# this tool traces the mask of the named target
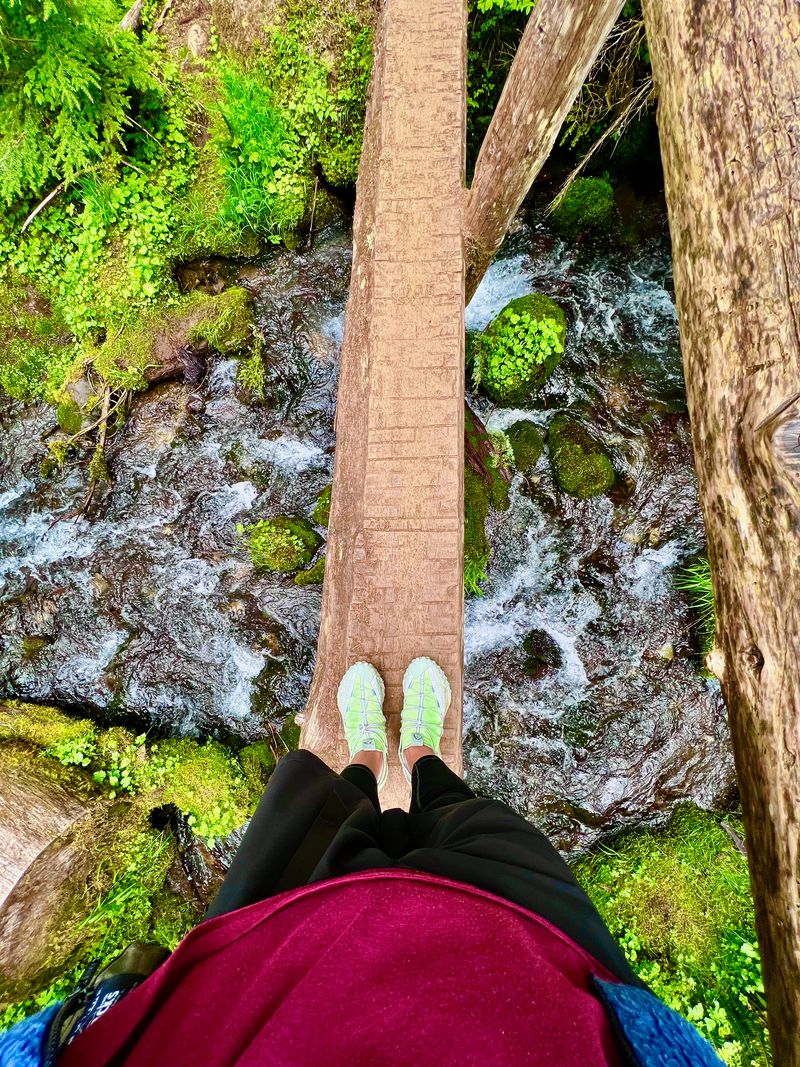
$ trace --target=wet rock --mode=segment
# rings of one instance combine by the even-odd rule
[[[198,384],[205,372],[204,353],[211,349],[224,355],[242,350],[249,344],[252,332],[253,313],[252,296],[241,287],[233,287],[214,297],[198,291],[185,297],[179,305],[165,314],[154,312],[144,314],[131,326],[106,340],[97,350],[93,358],[93,366],[103,378],[113,385],[141,388],[144,383],[151,384],[185,375],[189,384]]]
[[[558,416],[551,421],[548,430],[548,446],[550,460],[556,481],[561,489],[578,498],[586,498],[601,495],[611,488],[615,479],[613,464],[606,450],[592,438],[581,423],[569,416]]]
[[[162,382],[135,398],[125,427],[109,439],[108,458],[113,480],[93,520],[62,518],[74,512],[85,494],[85,475],[76,465],[44,482],[37,471],[54,424],[52,408],[20,406],[0,396],[0,695],[84,708],[101,717],[119,714],[166,733],[236,737],[246,742],[262,738],[303,707],[311,672],[319,618],[319,588],[299,588],[279,575],[255,571],[235,527],[280,513],[301,514],[330,481],[336,363],[312,360],[306,336],[325,333],[334,348],[339,338],[351,254],[345,232],[320,237],[314,252],[270,254],[254,285],[259,326],[269,347],[267,374],[276,404],[245,404],[236,387],[237,362],[210,355],[202,395],[181,381]],[[201,420],[187,412],[187,400],[199,394],[206,407]]]
[[[540,678],[550,669],[559,669],[564,659],[560,648],[556,641],[545,630],[537,629],[528,634],[523,641],[522,646],[526,654],[523,670],[532,678]]]
[[[533,472],[544,449],[544,436],[535,423],[528,420],[522,420],[513,424],[506,432],[512,448],[517,469],[523,474],[528,475]]]
[[[566,192],[558,201],[552,213],[553,226],[565,236],[573,238],[587,232],[607,232],[613,229],[618,222],[618,217],[613,188],[609,182],[602,178],[591,177],[576,179],[571,183]]]

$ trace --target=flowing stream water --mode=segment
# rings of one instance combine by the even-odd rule
[[[523,416],[544,427],[555,410],[579,410],[610,448],[620,479],[610,496],[579,502],[556,491],[545,454],[532,477],[515,476],[510,510],[489,518],[493,554],[485,596],[466,605],[465,761],[470,782],[538,820],[563,848],[571,851],[628,822],[661,818],[682,799],[710,806],[728,799],[734,780],[725,715],[716,683],[701,677],[692,645],[692,620],[684,599],[674,588],[675,567],[703,546],[670,285],[668,242],[662,231],[647,236],[632,250],[565,245],[541,223],[521,222],[468,308],[468,328],[481,328],[511,298],[537,289],[563,304],[570,319],[566,358],[530,411],[502,411],[471,398],[489,427],[501,429]],[[250,404],[236,384],[237,363],[217,359],[202,386],[203,411],[188,411],[189,386],[168,382],[142,395],[108,450],[113,479],[91,520],[70,518],[85,492],[85,463],[45,481],[38,474],[55,424],[52,411],[0,400],[0,696],[41,701],[163,732],[252,741],[302,708],[310,681],[320,610],[320,589],[254,570],[235,526],[279,513],[307,513],[331,476],[337,363],[351,255],[347,229],[333,226],[319,236],[311,253],[282,251],[227,273],[253,291],[267,365],[264,403]],[[528,636],[546,652],[533,671],[522,643]]]

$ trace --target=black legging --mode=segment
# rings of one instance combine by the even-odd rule
[[[381,813],[375,777],[367,767],[351,765],[338,775],[310,752],[302,750],[288,754],[277,766],[207,917],[214,917],[299,886],[365,870],[407,867],[478,887],[540,915],[554,924],[625,982],[641,985],[591,902],[556,849],[541,832],[501,802],[476,797],[465,783],[436,756],[422,757],[413,768],[410,812],[393,809]]]

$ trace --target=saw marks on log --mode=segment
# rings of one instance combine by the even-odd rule
[[[347,754],[335,699],[339,680],[350,663],[364,659],[375,664],[384,676],[391,751],[390,778],[382,795],[383,806],[405,805],[409,796],[396,759],[403,672],[411,659],[422,654],[436,659],[447,672],[454,692],[441,752],[455,770],[461,770],[463,604],[464,279],[461,222],[463,187],[465,20],[463,5],[452,0],[392,0],[384,6],[368,113],[354,225],[354,261],[342,354],[336,423],[337,445],[318,659],[301,741],[338,770],[347,763]]]

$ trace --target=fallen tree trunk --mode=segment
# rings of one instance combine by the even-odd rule
[[[659,126],[672,240],[676,296],[702,507],[706,524],[716,601],[722,685],[730,718],[741,795],[775,1063],[785,1067],[800,1066],[800,670],[800,187],[800,8],[790,0],[768,0],[756,6],[732,5],[729,0],[645,0],[644,11],[659,101]]]
[[[466,106],[466,0],[389,0],[381,9],[354,217],[354,255],[343,343],[336,418],[336,455],[317,662],[301,742],[338,770],[348,760],[335,698],[338,683],[349,664],[366,658],[380,669],[386,684],[386,710],[391,750],[396,752],[404,670],[414,656],[434,656],[447,671],[454,700],[445,725],[443,756],[458,771],[461,766],[461,698],[463,659],[464,322],[462,224]],[[409,790],[393,758],[383,803],[405,805]]]
[[[470,300],[501,243],[516,212],[549,155],[564,120],[622,8],[623,0],[540,0],[529,19],[498,104],[480,150],[465,208],[466,278],[466,303]]]

